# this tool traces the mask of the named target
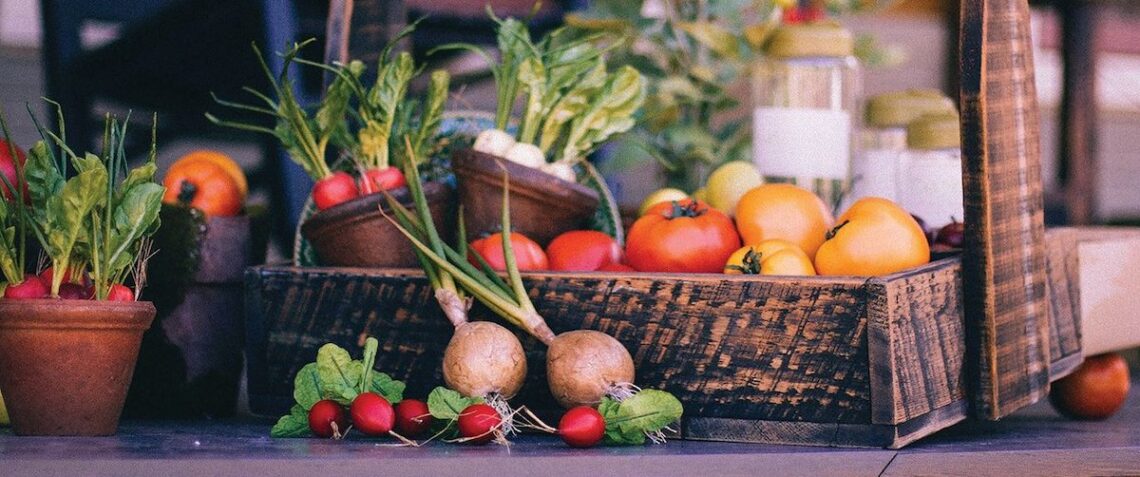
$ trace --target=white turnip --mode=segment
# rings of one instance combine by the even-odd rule
[[[477,151],[501,157],[506,157],[507,151],[516,144],[514,137],[506,132],[498,129],[489,129],[481,132],[477,137],[472,147]]]
[[[544,153],[536,145],[525,143],[516,143],[504,153],[503,157],[518,164],[537,169],[542,167],[547,164]]]

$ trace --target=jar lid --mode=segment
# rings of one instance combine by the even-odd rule
[[[954,102],[937,90],[929,89],[910,89],[910,90],[890,92],[874,96],[868,100],[866,111],[866,120],[869,125],[880,127],[903,127],[915,119],[925,114],[956,114],[956,108]]]
[[[937,113],[921,116],[907,125],[907,143],[909,148],[926,150],[959,148],[961,143],[959,118],[957,114]]]
[[[850,31],[835,23],[823,22],[819,23],[782,25],[775,30],[768,42],[765,50],[768,55],[781,58],[804,57],[844,57],[853,55],[854,45],[854,40]]]

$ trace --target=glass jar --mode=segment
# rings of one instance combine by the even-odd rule
[[[831,207],[836,208],[849,187],[854,124],[857,99],[861,90],[861,67],[852,54],[853,40],[850,32],[835,24],[796,24],[782,26],[773,32],[765,51],[766,55],[755,63],[752,70],[753,128],[753,160],[767,181],[792,183],[811,190],[817,194]]]
[[[845,202],[849,205],[860,198],[870,196],[880,197],[897,201],[897,180],[902,152],[907,148],[907,125],[914,119],[923,115],[939,113],[954,114],[956,110],[953,101],[936,90],[917,89],[885,93],[870,98],[867,102],[865,117],[866,126],[860,134],[859,149],[852,162],[851,192]]]
[[[934,114],[923,116],[911,122],[907,129],[907,150],[902,153],[897,179],[898,203],[911,213],[923,219],[928,228],[936,230],[954,221],[962,221],[964,216],[962,178],[963,174],[960,144],[960,124],[957,114]]]

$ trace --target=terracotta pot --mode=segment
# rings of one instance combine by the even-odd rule
[[[384,194],[370,194],[313,214],[301,227],[301,233],[312,245],[318,256],[321,264],[328,266],[406,268],[420,266],[411,244],[380,212],[380,206],[389,214]],[[428,201],[433,219],[442,237],[446,240],[451,239],[453,218],[452,209],[453,191],[442,183],[424,183],[424,194]],[[409,208],[413,206],[407,190],[403,188],[391,193],[396,199]]]
[[[137,357],[142,334],[150,326],[155,314],[155,307],[149,302],[119,302],[44,299],[40,300],[0,300],[0,380],[14,432],[19,435],[78,435],[87,436],[110,435],[115,433]]]
[[[468,149],[456,151],[453,160],[453,168],[457,177],[459,196],[463,207],[468,241],[473,240],[481,235],[501,229],[502,189],[504,167],[510,178],[511,230],[524,234],[545,247],[555,237],[566,231],[586,228],[587,222],[599,204],[598,193],[587,186],[566,181],[536,169],[521,165],[499,157]]]

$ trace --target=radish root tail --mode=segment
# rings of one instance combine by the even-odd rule
[[[501,423],[499,427],[503,435],[508,436],[514,435],[518,433],[515,418],[517,411],[513,409],[507,401],[498,392],[485,397],[486,404],[493,408],[501,417]]]
[[[613,383],[609,389],[608,388],[605,394],[616,401],[621,402],[631,397],[641,389],[632,383]]]

